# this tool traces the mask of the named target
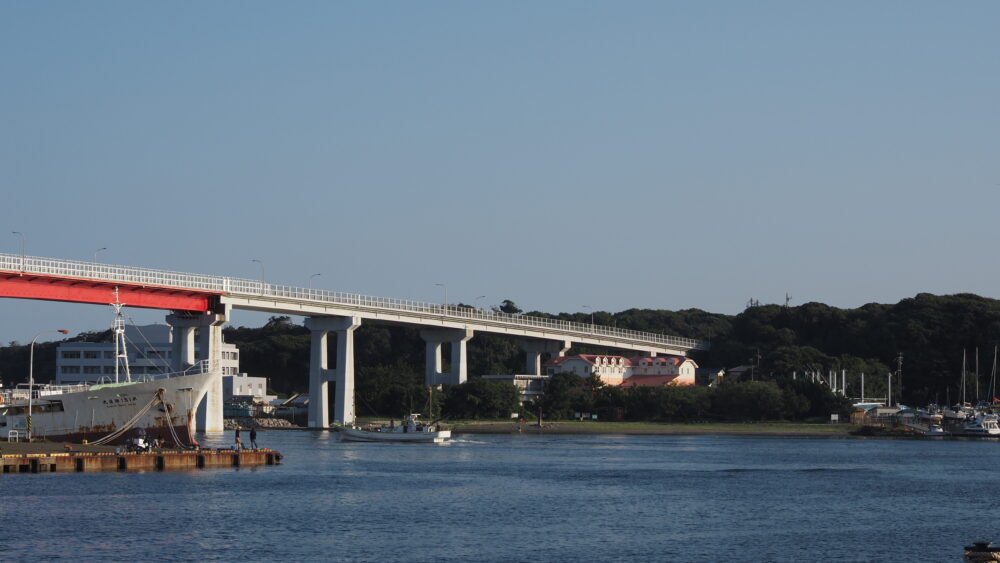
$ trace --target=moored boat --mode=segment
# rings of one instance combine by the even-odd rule
[[[339,432],[343,441],[371,442],[402,442],[425,443],[441,443],[451,438],[451,430],[443,430],[435,424],[424,424],[417,421],[418,415],[412,413],[398,425],[391,425],[367,429],[363,429],[337,424],[330,425]]]
[[[924,434],[925,437],[942,437],[950,435],[949,431],[944,430],[940,424],[935,424],[930,425],[927,430]]]
[[[1000,424],[996,415],[990,414],[980,414],[971,421],[960,428],[955,434],[961,436],[969,436],[992,437],[1000,438]]]
[[[197,373],[161,376],[147,381],[135,381],[113,384],[57,386],[53,385],[35,385],[33,390],[23,387],[10,390],[0,408],[0,430],[10,439],[23,439],[29,435],[28,407],[28,393],[32,392],[30,427],[30,435],[35,439],[81,443],[85,440],[91,443],[124,444],[129,430],[142,429],[148,437],[183,447],[196,444],[192,434],[195,410],[206,393],[213,372],[202,371]]]
[[[130,374],[126,355],[121,353],[116,361],[121,361],[122,371],[119,378],[119,366],[116,362],[115,381],[107,383],[85,383],[70,385],[26,384],[0,392],[0,432],[9,440],[29,438],[81,443],[85,440],[92,444],[124,444],[133,432],[143,433],[151,440],[155,439],[184,448],[197,445],[193,435],[195,411],[207,392],[213,377],[221,377],[217,370],[209,369],[209,362],[202,362],[184,372],[169,374],[149,375],[134,379]],[[123,318],[116,291],[114,306],[116,313],[113,333],[124,351]]]

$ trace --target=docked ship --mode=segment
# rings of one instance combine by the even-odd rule
[[[202,362],[183,372],[134,377],[129,372],[124,337],[124,320],[116,291],[113,333],[116,344],[116,362],[114,379],[108,382],[68,385],[24,384],[12,389],[0,390],[0,434],[11,440],[28,438],[81,443],[85,440],[92,444],[122,444],[136,435],[143,435],[149,440],[157,439],[180,448],[197,446],[193,434],[195,412],[206,394],[213,377],[220,377],[218,370],[209,369],[209,362]]]

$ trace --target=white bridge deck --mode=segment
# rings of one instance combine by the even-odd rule
[[[358,294],[273,284],[258,280],[177,272],[143,268],[0,253],[0,271],[15,272],[145,286],[157,286],[220,294],[221,302],[233,308],[283,314],[311,316],[352,316],[383,322],[409,324],[507,334],[528,338],[563,341],[630,350],[683,355],[692,350],[707,350],[708,342],[668,335],[629,330],[526,315],[514,315],[468,307],[362,295]]]

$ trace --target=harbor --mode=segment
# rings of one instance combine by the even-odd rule
[[[167,449],[137,452],[108,446],[66,445],[48,442],[37,443],[15,442],[0,443],[0,473],[68,473],[122,471],[129,472],[189,470],[215,468],[234,468],[278,465],[283,457],[279,452],[269,449],[207,449],[181,450]]]

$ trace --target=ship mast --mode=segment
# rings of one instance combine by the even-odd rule
[[[124,371],[124,377],[126,382],[131,382],[131,379],[127,355],[127,348],[125,342],[125,337],[124,318],[122,312],[124,304],[120,302],[118,289],[117,285],[114,289],[115,301],[110,304],[115,310],[115,317],[113,323],[113,336],[115,344],[115,383],[120,383],[120,372]]]

